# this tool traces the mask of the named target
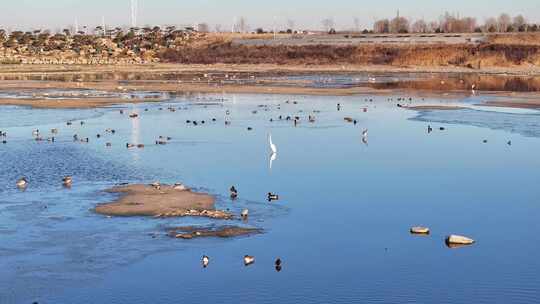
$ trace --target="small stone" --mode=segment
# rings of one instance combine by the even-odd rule
[[[410,232],[413,234],[428,234],[430,233],[430,229],[427,227],[417,226],[410,228]]]
[[[476,241],[468,237],[457,235],[449,235],[448,237],[447,235],[446,242],[447,244],[464,245],[470,245],[474,243]]]

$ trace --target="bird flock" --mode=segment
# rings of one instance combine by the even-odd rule
[[[270,122],[282,121],[291,122],[295,128],[305,121],[310,124],[315,124],[318,120],[317,115],[320,111],[314,110],[306,116],[297,115],[280,115],[275,118],[270,118]],[[55,142],[57,137],[60,132],[58,128],[52,128],[49,135],[45,135],[38,129],[32,130],[32,136],[35,141],[40,141]],[[272,134],[268,133],[268,143],[270,154],[270,162],[269,166],[272,170],[272,163],[277,159],[278,149],[277,145],[273,142]],[[455,235],[451,235],[446,238],[447,243],[466,245],[471,244],[475,241],[463,236]],[[195,126],[202,126],[211,123],[215,123],[219,120],[214,117],[207,120],[197,120],[189,119],[184,122],[188,125]],[[106,128],[103,134],[99,133],[94,136],[97,140],[114,135],[118,132],[111,128]],[[172,141],[172,137],[160,135],[154,141],[155,145],[165,145]],[[414,234],[429,234],[430,230],[426,227],[417,226],[410,229],[410,232]],[[29,181],[27,177],[22,177],[17,180],[16,184],[19,189],[25,189],[29,186]],[[64,176],[61,182],[64,187],[69,188],[73,185],[73,176]],[[134,143],[126,142],[124,146],[128,149],[141,149],[146,146],[141,143]],[[74,142],[89,143],[90,137],[83,137],[75,133],[72,137]],[[251,265],[255,263],[255,256],[246,255],[242,258],[245,266]],[[403,102],[412,102],[413,98],[398,97],[397,107],[402,108],[406,108]],[[252,110],[251,114],[255,115],[262,111],[270,111],[269,105],[258,105],[256,110]],[[231,186],[229,190],[231,200],[236,200],[239,194],[236,186]],[[280,198],[277,193],[267,192],[267,202],[278,201]],[[232,124],[231,113],[228,109],[225,112],[224,125],[229,126]],[[368,129],[364,128],[361,132],[361,139],[364,144],[368,145]],[[204,255],[201,260],[202,266],[205,268],[209,267],[210,261],[210,256]],[[127,114],[128,119],[141,119],[141,114],[136,112],[132,112]],[[282,267],[282,262],[281,258],[277,258],[274,263],[276,271],[281,271]],[[3,144],[7,144],[7,131],[0,131],[0,138]],[[344,117],[344,122],[358,125],[358,120],[351,117]],[[179,110],[188,109],[185,107],[177,107],[170,106],[165,109],[173,113]],[[249,216],[249,209],[243,209],[240,214],[242,219],[247,220]],[[427,125],[427,134],[434,132],[434,128],[430,125]],[[344,106],[337,102],[336,107],[337,111],[342,111]],[[74,125],[75,121],[66,121],[67,128]],[[287,100],[284,104],[298,104],[298,102]],[[360,112],[367,113],[369,108],[366,107],[362,107]],[[108,140],[105,144],[106,147],[112,147],[113,143]],[[126,114],[126,110],[118,110],[120,115]],[[181,183],[174,186],[180,188],[186,188]],[[439,127],[438,131],[445,131],[446,127]],[[85,121],[79,121],[80,126],[85,126]],[[277,104],[276,109],[281,110],[281,104]],[[369,102],[373,102],[372,98],[363,100]],[[252,131],[253,127],[247,127],[247,131]],[[153,184],[153,186],[159,188],[160,184]],[[158,110],[163,111],[164,107],[159,107]],[[150,109],[144,109],[143,112],[148,112]],[[388,98],[388,101],[393,101],[393,98]],[[507,144],[512,145],[510,139]],[[487,144],[487,139],[482,141]],[[302,109],[297,113],[303,113]]]
[[[245,255],[242,259],[243,265],[247,267],[248,266],[253,265],[255,262],[255,257],[250,255]],[[278,257],[278,258],[275,259],[274,263],[274,267],[277,272],[279,272],[282,270],[282,266],[283,264],[282,259]],[[208,268],[210,263],[210,257],[206,255],[203,255],[201,259],[201,263],[203,268]]]

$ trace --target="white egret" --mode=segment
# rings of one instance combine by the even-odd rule
[[[268,137],[270,148],[271,149],[273,154],[277,153],[277,149],[276,145],[272,142],[272,138],[270,133]]]

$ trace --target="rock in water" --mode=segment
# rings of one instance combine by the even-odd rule
[[[451,236],[447,236],[446,241],[447,244],[464,245],[469,245],[474,243],[475,241],[472,239],[464,236],[456,235],[449,235]]]
[[[410,229],[410,232],[413,234],[428,234],[430,233],[430,229],[427,227],[415,226]]]

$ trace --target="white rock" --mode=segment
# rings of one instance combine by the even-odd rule
[[[475,241],[472,239],[464,236],[456,235],[448,235],[446,239],[446,243],[450,244],[465,245],[469,245],[474,243]]]
[[[410,228],[410,232],[414,234],[428,234],[430,233],[430,229],[427,227],[417,226]]]

